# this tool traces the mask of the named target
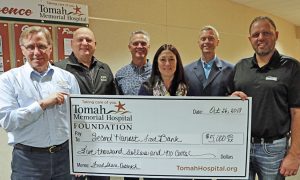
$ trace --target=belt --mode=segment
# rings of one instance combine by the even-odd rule
[[[67,148],[68,146],[68,141],[65,142],[59,145],[55,145],[48,147],[38,148],[40,147],[35,147],[24,145],[19,143],[14,145],[14,148],[26,151],[36,152],[51,153],[55,153]]]
[[[273,137],[266,138],[258,137],[251,137],[251,143],[254,144],[259,144],[268,143],[272,143],[276,140],[281,139],[287,137],[291,136],[290,135],[289,133],[286,134]]]

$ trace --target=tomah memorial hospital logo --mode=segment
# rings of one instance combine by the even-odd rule
[[[108,112],[107,114],[111,113],[115,113],[118,114],[116,113],[122,114],[126,114],[131,112],[127,110],[126,111],[125,104],[126,103],[122,104],[119,100],[117,105],[115,105],[115,106],[117,110],[113,110]]]

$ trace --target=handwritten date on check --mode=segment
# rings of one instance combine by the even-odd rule
[[[121,176],[144,177],[177,178],[195,178],[244,179],[248,177],[249,169],[249,145],[251,117],[251,98],[244,101],[237,98],[221,97],[178,97],[114,96],[70,95],[69,103],[70,130],[71,134],[70,143],[70,160],[72,173],[81,173],[99,176]]]

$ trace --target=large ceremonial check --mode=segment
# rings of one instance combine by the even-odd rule
[[[71,174],[80,173],[101,176],[112,176],[170,178],[193,178],[244,179],[248,177],[249,169],[249,158],[251,111],[251,98],[244,101],[238,98],[230,97],[177,97],[131,96],[104,96],[82,95],[71,95],[69,99],[69,111],[71,136],[70,141],[70,152]]]

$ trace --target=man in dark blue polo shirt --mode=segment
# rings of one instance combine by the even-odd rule
[[[235,91],[232,95],[240,97],[245,100],[248,96],[253,98],[252,111],[251,143],[250,166],[250,175],[249,179],[254,180],[256,174],[260,179],[281,180],[288,176],[296,175],[300,164],[300,63],[293,58],[280,54],[275,47],[277,39],[279,34],[273,21],[268,17],[256,17],[252,22],[249,29],[250,34],[249,39],[255,52],[253,57],[243,59],[235,65],[234,86]],[[291,136],[291,143],[289,146],[289,137]]]

